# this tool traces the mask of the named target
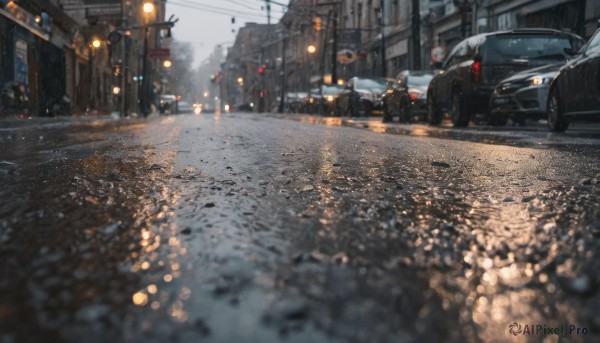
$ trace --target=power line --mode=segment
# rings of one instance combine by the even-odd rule
[[[224,15],[229,16],[235,15],[235,16],[253,20],[257,18],[264,18],[263,15],[240,12],[229,9],[212,6],[201,4],[194,4],[183,2],[180,0],[176,1],[172,0],[168,3],[175,6],[206,12]]]

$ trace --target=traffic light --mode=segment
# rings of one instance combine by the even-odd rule
[[[257,71],[258,71],[259,74],[263,75],[265,73],[266,67],[265,65],[260,65],[262,66],[259,66]]]
[[[218,84],[220,81],[220,76],[218,72],[217,72],[210,75],[210,82],[216,84]]]

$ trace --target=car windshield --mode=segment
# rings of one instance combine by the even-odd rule
[[[323,94],[326,95],[336,95],[340,93],[341,93],[342,89],[341,87],[331,86],[325,86],[327,87],[323,87]]]
[[[356,83],[356,88],[359,89],[370,89],[368,90],[374,89],[383,90],[387,89],[387,84],[385,79],[358,79]]]
[[[431,80],[433,76],[431,75],[421,75],[417,76],[409,76],[407,80],[408,87],[412,87],[427,86]]]
[[[576,50],[580,48],[583,42],[577,38],[565,35],[561,36],[551,35],[512,35],[499,35],[491,39],[487,40],[482,52],[484,60],[489,63],[498,63],[517,62],[523,60],[566,60],[569,56],[564,49],[572,49]]]

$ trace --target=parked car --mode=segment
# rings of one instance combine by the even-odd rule
[[[427,109],[426,94],[429,83],[433,77],[432,71],[412,71],[406,70],[399,73],[396,78],[394,85],[383,93],[382,99],[383,121],[385,122],[392,121],[395,115],[399,116],[399,121],[404,122],[414,121],[416,117],[426,117],[427,113]]]
[[[322,85],[320,92],[318,88],[311,89],[310,95],[307,98],[306,106],[307,112],[311,114],[334,115],[337,113],[337,107],[336,105],[339,94],[344,91],[343,87],[336,85]]]
[[[559,132],[565,131],[568,127],[571,119],[578,118],[596,120],[600,120],[600,28],[571,60],[561,67],[551,83],[547,106],[549,130]]]
[[[337,115],[347,115],[356,116],[361,113],[370,117],[374,110],[382,107],[378,100],[381,93],[383,93],[388,87],[388,80],[384,78],[369,78],[353,77],[346,83],[345,88],[337,97],[336,109]]]
[[[306,100],[308,96],[308,93],[302,92],[287,92],[288,111],[291,113],[304,113],[306,109]]]
[[[167,114],[171,113],[175,111],[175,103],[177,102],[177,98],[175,95],[169,94],[162,94],[161,96],[160,94],[159,105],[159,110],[161,114]]]
[[[455,127],[467,126],[472,116],[477,114],[489,115],[489,105],[491,94],[498,83],[511,74],[517,72],[548,64],[548,61],[556,59],[556,48],[575,48],[581,40],[580,36],[551,29],[516,29],[508,31],[499,31],[477,35],[464,40],[451,50],[443,64],[439,73],[433,77],[428,88],[427,98],[428,108],[428,119],[431,124],[439,124],[442,119],[443,112],[448,111]]]
[[[568,58],[573,57],[570,52],[572,48],[561,46],[546,46],[544,51],[548,53],[548,65],[527,70],[510,76],[499,83],[496,87],[490,99],[490,112],[489,123],[493,125],[505,125],[509,119],[518,124],[524,126],[527,119],[545,119],[547,116],[547,103],[550,83],[562,65],[566,63]],[[573,41],[573,48],[580,49],[585,43],[583,39]]]

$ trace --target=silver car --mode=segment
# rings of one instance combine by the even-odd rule
[[[564,63],[558,63],[544,66],[524,71],[513,75],[501,81],[496,87],[490,99],[490,110],[489,125],[505,125],[509,119],[522,126],[525,124],[526,119],[542,119],[546,117],[546,109],[550,82]]]

